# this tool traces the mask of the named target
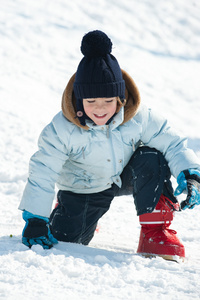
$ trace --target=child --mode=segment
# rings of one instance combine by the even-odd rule
[[[121,70],[115,57],[111,54],[112,46],[111,41],[105,33],[97,30],[88,33],[83,37],[81,49],[84,56],[79,65],[76,73],[71,77],[63,94],[62,103],[62,109],[44,129],[39,137],[39,150],[31,157],[29,177],[19,208],[23,211],[23,217],[26,223],[22,236],[22,242],[30,248],[36,244],[42,245],[44,249],[50,248],[59,241],[78,243],[86,245],[90,242],[93,236],[99,219],[107,212],[114,197],[122,195],[133,195],[137,213],[139,217],[141,226],[141,233],[137,252],[147,256],[153,254],[169,259],[176,257],[184,258],[185,251],[174,230],[169,229],[173,216],[173,212],[180,209],[178,202],[173,193],[172,185],[170,180],[171,174],[177,178],[178,186],[175,193],[176,196],[187,190],[187,199],[180,204],[182,209],[191,208],[200,203],[200,163],[192,150],[186,148],[186,140],[175,133],[164,119],[158,116],[144,106],[140,106],[140,97],[138,89],[134,81],[125,71]],[[58,202],[55,208],[51,213],[55,182],[59,190],[57,197]]]

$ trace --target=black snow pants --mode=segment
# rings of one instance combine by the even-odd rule
[[[145,147],[139,147],[134,153],[129,162],[121,174],[122,184],[121,188],[114,184],[108,189],[98,193],[86,194],[78,194],[67,191],[59,191],[57,196],[58,198],[58,205],[52,212],[50,218],[50,228],[54,237],[61,241],[79,243],[86,245],[90,242],[93,237],[98,221],[108,210],[114,197],[116,196],[129,195],[133,195],[135,205],[138,216],[145,213],[151,213],[154,209],[159,200],[161,193],[168,197],[172,202],[176,203],[177,201],[173,194],[173,188],[170,180],[171,174],[167,163],[164,157],[160,152],[153,148]]]

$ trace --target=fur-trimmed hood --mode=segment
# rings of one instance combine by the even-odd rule
[[[122,124],[125,123],[135,116],[140,104],[140,96],[139,91],[134,81],[131,77],[126,71],[122,70],[122,75],[125,82],[126,88],[126,100],[124,108],[124,120]],[[63,93],[62,100],[62,110],[65,117],[71,122],[82,128],[87,130],[89,126],[85,126],[81,125],[77,117],[76,112],[76,101],[75,96],[73,90],[73,85],[75,78],[75,73],[70,79]]]

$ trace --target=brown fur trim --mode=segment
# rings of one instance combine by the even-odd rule
[[[82,128],[88,130],[89,128],[88,126],[84,126],[80,124],[79,120],[77,117],[75,107],[76,109],[76,99],[74,95],[73,88],[73,84],[75,79],[75,75],[77,74],[74,74],[69,81],[63,93],[62,100],[62,110],[64,115],[69,121]]]
[[[126,98],[124,104],[118,102],[118,106],[117,111],[123,106],[124,106],[124,120],[122,124],[123,124],[131,119],[136,113],[139,107],[140,103],[140,96],[139,91],[134,81],[130,76],[128,73],[123,70],[122,69],[122,74],[124,81],[125,79],[126,90],[125,94]],[[84,129],[88,130],[88,126],[84,126],[80,124],[78,117],[77,119],[76,110],[76,101],[73,90],[73,85],[75,78],[75,74],[74,74],[69,81],[63,93],[62,100],[62,110],[65,117],[71,122]]]
[[[134,81],[131,77],[126,71],[122,70],[122,75],[125,82],[126,88],[126,103],[124,107],[124,120],[122,124],[126,123],[128,121],[132,118],[133,118],[137,111],[139,107],[141,101],[139,91]]]

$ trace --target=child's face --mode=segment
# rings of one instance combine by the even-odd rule
[[[89,118],[93,120],[96,125],[105,125],[110,118],[115,114],[117,107],[117,97],[113,97],[109,98],[91,98],[83,99],[83,104],[84,110],[86,114]]]

